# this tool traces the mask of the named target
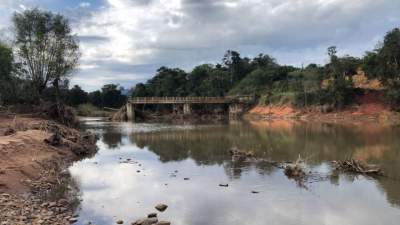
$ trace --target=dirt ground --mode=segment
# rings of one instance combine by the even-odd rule
[[[59,187],[68,184],[68,173],[66,169],[72,162],[95,153],[96,149],[96,139],[94,135],[76,130],[46,119],[19,115],[6,115],[0,114],[0,221],[2,225],[30,224],[34,225],[59,224],[71,224],[77,221],[73,211],[76,206],[76,196],[61,195],[56,198],[50,199],[47,195]]]
[[[57,148],[44,142],[44,140],[48,138],[53,134],[47,131],[37,129],[39,124],[44,121],[36,118],[23,118],[8,116],[0,116],[0,134],[3,133],[0,137],[0,192],[3,192],[17,194],[28,192],[30,188],[28,185],[27,180],[37,180],[42,172],[47,169],[50,163],[59,163],[66,162],[73,160],[74,154],[66,148]],[[4,132],[11,128],[16,132],[5,136]]]

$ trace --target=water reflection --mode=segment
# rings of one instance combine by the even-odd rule
[[[161,125],[90,122],[87,126],[102,136],[98,144],[101,151],[93,158],[76,164],[70,169],[74,177],[79,183],[83,198],[80,225],[90,221],[96,224],[112,224],[118,219],[122,219],[129,223],[154,211],[153,206],[162,202],[169,204],[168,210],[160,215],[160,219],[169,220],[178,225],[223,224],[376,224],[396,224],[400,216],[400,160],[399,141],[396,137],[400,132],[399,127],[384,127],[376,124],[352,125],[312,124],[297,122],[290,123],[286,122],[240,123],[225,125],[173,126]],[[228,150],[233,147],[253,151],[258,157],[278,161],[296,160],[301,155],[313,169],[321,174],[330,173],[328,161],[352,157],[381,164],[388,177],[377,179],[349,175],[329,176],[327,180],[308,184],[308,189],[298,188],[294,182],[283,175],[283,171],[264,162],[232,162]],[[120,161],[128,158],[133,159],[137,164],[124,164]],[[219,187],[218,183],[229,183],[229,187]],[[190,181],[185,181],[182,177],[190,177]],[[170,175],[177,169],[176,177]],[[260,194],[251,194],[254,189]]]

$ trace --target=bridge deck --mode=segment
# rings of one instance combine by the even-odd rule
[[[231,99],[222,97],[135,97],[137,98],[132,98],[128,101],[132,104],[223,104],[231,102]]]

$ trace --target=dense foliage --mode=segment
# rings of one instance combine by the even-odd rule
[[[250,95],[259,96],[260,103],[264,104],[277,103],[290,103],[302,107],[314,105],[324,105],[331,109],[340,109],[353,102],[357,91],[353,83],[352,78],[361,68],[369,78],[378,78],[387,88],[386,96],[390,103],[395,107],[400,104],[400,77],[400,30],[397,28],[387,33],[382,44],[372,52],[367,52],[362,59],[348,55],[338,56],[336,46],[328,47],[329,62],[325,65],[310,64],[304,68],[296,68],[291,66],[279,65],[273,57],[265,54],[261,54],[253,58],[242,57],[238,52],[230,50],[222,57],[221,64],[206,64],[197,66],[190,72],[186,72],[178,68],[174,69],[163,67],[158,70],[156,76],[144,83],[139,83],[131,91],[132,97],[147,96],[221,96]]]
[[[15,38],[16,50],[21,67],[20,71],[23,76],[33,84],[39,96],[46,87],[50,82],[57,91],[61,82],[72,72],[77,64],[80,55],[76,37],[72,33],[68,20],[64,16],[47,11],[37,9],[14,13],[13,22],[15,30]]]

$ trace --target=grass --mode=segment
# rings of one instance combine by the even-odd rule
[[[79,105],[76,109],[76,113],[77,111],[78,116],[95,117],[108,117],[112,114],[110,112],[106,111],[103,110],[91,104],[87,103]]]

